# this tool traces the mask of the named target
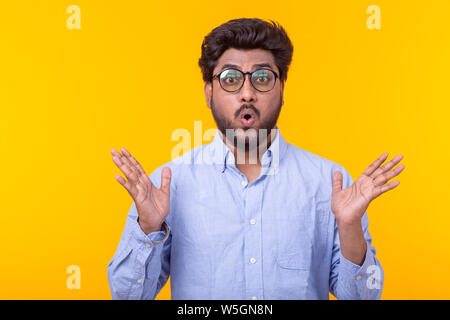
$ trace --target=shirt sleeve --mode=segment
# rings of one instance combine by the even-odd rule
[[[142,230],[137,220],[138,214],[134,201],[128,214],[123,232],[115,254],[107,266],[107,270],[108,280],[112,297],[114,300],[131,299],[143,299],[150,300],[154,299],[166,283],[169,277],[170,263],[171,239],[171,227],[169,219],[170,213],[163,223],[161,230],[146,234]],[[159,189],[159,183],[155,184]]]
[[[169,268],[171,237],[170,228],[165,220],[160,230],[145,235],[137,221],[137,210],[134,202],[133,202],[126,221],[124,230],[115,254],[109,263],[107,268],[108,280],[112,298],[115,300],[130,299],[154,299],[165,284],[169,276]]]
[[[384,281],[384,272],[380,263],[376,256],[376,250],[372,243],[372,238],[368,230],[368,216],[366,211],[361,219],[364,237],[367,245],[364,262],[361,266],[354,264],[343,256],[340,250],[339,236],[336,221],[334,221],[334,236],[330,276],[330,292],[338,299],[349,299],[356,300],[362,299],[366,300],[371,299],[380,299],[382,292]],[[340,168],[344,178],[343,185],[343,189],[351,185],[353,181],[349,173],[344,169]]]

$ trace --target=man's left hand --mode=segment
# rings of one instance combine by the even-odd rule
[[[342,190],[343,178],[341,171],[335,171],[333,174],[333,185],[331,207],[337,222],[347,225],[351,225],[360,223],[362,217],[369,206],[370,202],[382,194],[397,187],[401,183],[397,180],[386,184],[386,182],[401,173],[404,168],[404,164],[395,167],[402,159],[403,155],[398,155],[387,163],[380,167],[380,165],[388,158],[388,153],[384,153],[367,168],[354,182],[350,187]]]

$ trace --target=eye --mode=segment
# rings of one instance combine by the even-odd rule
[[[271,80],[271,76],[269,72],[270,71],[264,70],[258,70],[260,71],[255,72],[253,77],[255,82],[264,83],[268,82]]]
[[[266,82],[268,81],[268,77],[260,76],[256,78],[256,81],[259,82]]]
[[[232,70],[227,70],[223,72],[221,76],[221,81],[225,83],[226,84],[234,84],[240,82],[241,78],[241,74],[239,72]]]
[[[237,81],[235,77],[228,76],[224,78],[224,80],[226,83],[230,83],[231,84]]]

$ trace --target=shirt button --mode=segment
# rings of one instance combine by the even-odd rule
[[[359,280],[363,277],[361,275],[357,275],[355,278],[357,280]]]
[[[140,279],[138,279],[137,282],[139,284],[143,281]]]
[[[257,298],[258,297],[254,296],[253,295],[252,300],[257,300]]]
[[[251,258],[250,261],[253,265],[256,261],[256,259],[255,258]]]
[[[151,247],[151,244],[149,243],[147,243],[145,244],[147,248]]]
[[[246,185],[247,187],[247,182],[246,181],[242,181],[241,184],[241,185],[245,187]]]
[[[256,222],[256,220],[255,219],[251,219],[250,222],[250,224],[254,225]]]

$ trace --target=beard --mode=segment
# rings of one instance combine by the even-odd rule
[[[251,104],[244,104],[234,113],[234,117],[236,120],[243,109],[252,109],[261,123],[257,126],[237,128],[232,126],[232,121],[235,119],[228,119],[215,108],[213,98],[211,95],[210,103],[213,116],[214,119],[218,128],[232,146],[239,149],[244,148],[244,151],[249,151],[255,148],[260,148],[263,144],[267,144],[268,137],[275,126],[278,120],[282,105],[282,99],[280,94],[280,99],[278,103],[278,106],[267,118],[261,119],[259,110],[258,110]],[[244,138],[240,133],[248,131],[253,129],[256,134],[252,135],[244,134]],[[231,137],[227,134],[230,130],[234,133]]]

